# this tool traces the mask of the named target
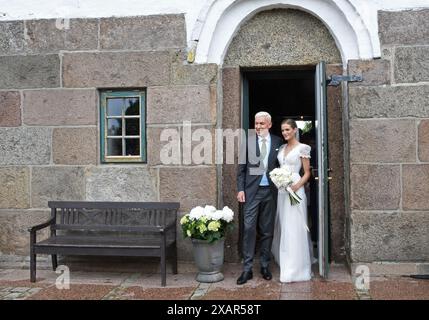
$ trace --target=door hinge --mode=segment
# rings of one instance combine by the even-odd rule
[[[331,75],[327,80],[328,83],[326,84],[329,86],[337,86],[339,85],[341,81],[354,82],[361,82],[363,79],[361,75],[352,75],[348,76],[338,75]]]

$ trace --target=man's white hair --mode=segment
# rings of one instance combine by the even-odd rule
[[[255,114],[255,118],[258,118],[263,117],[267,119],[268,119],[269,122],[271,122],[271,116],[268,112],[262,111],[259,112]]]

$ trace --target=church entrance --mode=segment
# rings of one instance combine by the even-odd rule
[[[308,222],[316,250],[323,247],[323,260],[328,264],[345,262],[347,249],[346,230],[347,221],[346,208],[348,184],[344,179],[345,166],[348,160],[344,145],[347,133],[343,128],[343,122],[347,122],[347,111],[343,109],[343,98],[344,86],[320,88],[322,83],[333,74],[342,75],[344,71],[341,62],[341,56],[330,33],[318,19],[301,11],[276,9],[259,13],[242,25],[230,43],[223,59],[221,90],[222,94],[221,113],[221,128],[253,128],[254,115],[257,111],[264,110],[270,113],[273,119],[272,133],[281,136],[280,123],[285,117],[297,120],[301,130],[300,141],[312,146],[314,156],[312,160],[313,177],[307,187],[309,218]],[[238,206],[234,192],[230,192],[232,186],[236,185],[237,166],[224,164],[221,168],[220,195],[222,203],[238,210]],[[318,192],[320,180],[316,180],[321,174],[328,191],[324,197],[320,197]],[[318,139],[319,117],[324,116],[325,121],[323,135],[323,144]],[[238,244],[238,252],[240,253],[241,244],[238,236],[230,241]],[[326,70],[319,69],[319,61],[326,61]],[[320,224],[321,210],[326,210],[323,218],[324,225]],[[315,108],[322,100],[325,104],[323,108]],[[304,32],[308,25],[312,26],[311,31]],[[276,30],[277,36],[273,36],[272,30]],[[319,173],[321,163],[324,171]],[[323,230],[322,244],[320,237]]]
[[[297,123],[299,130],[298,138],[300,142],[310,145],[312,149],[312,156],[310,160],[312,175],[305,187],[307,200],[308,219],[307,223],[309,227],[315,256],[318,257],[319,247],[319,218],[317,184],[318,175],[317,170],[316,116],[315,99],[315,67],[308,67],[295,70],[270,70],[246,69],[242,70],[243,92],[243,129],[254,129],[254,115],[260,111],[267,111],[272,117],[272,124],[271,133],[282,138],[280,126],[283,119],[294,119]],[[325,240],[329,247],[329,234]],[[329,215],[327,219],[329,224]]]

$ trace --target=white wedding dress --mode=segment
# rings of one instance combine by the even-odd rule
[[[289,198],[288,192],[284,190],[279,190],[278,194],[277,209],[273,239],[272,252],[275,260],[280,268],[280,282],[287,282],[306,281],[311,279],[311,265],[314,261],[311,238],[307,226],[307,201],[304,187],[302,187],[295,192],[302,199],[299,204],[291,205]],[[305,144],[300,143],[287,153],[284,157],[284,149],[286,144],[279,148],[278,159],[281,167],[287,166],[293,173],[293,179],[295,184],[301,178],[299,173],[302,166],[301,157],[310,158],[311,147]]]

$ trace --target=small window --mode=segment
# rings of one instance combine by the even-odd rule
[[[145,95],[145,91],[112,91],[102,91],[100,101],[101,131],[100,135],[101,139],[101,162],[146,162],[146,138]]]

